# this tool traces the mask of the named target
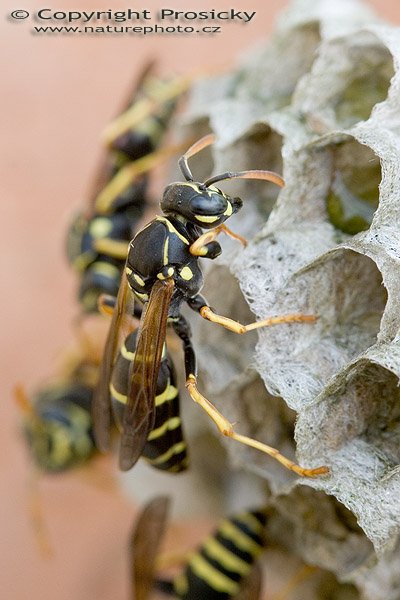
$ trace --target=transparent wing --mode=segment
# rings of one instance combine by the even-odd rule
[[[124,413],[123,428],[120,450],[120,469],[129,470],[136,462],[141,455],[149,433],[153,427],[155,418],[155,411],[154,402],[163,346],[165,342],[168,312],[174,286],[174,282],[171,278],[164,281],[157,281],[153,286],[148,303],[145,307],[140,324],[135,356],[130,373],[130,380],[127,405]]]
[[[148,503],[141,513],[135,524],[130,537],[129,546],[129,565],[131,576],[131,585],[132,589],[131,600],[147,600],[152,590],[153,585],[156,559],[159,553],[159,548],[165,532],[168,516],[170,500],[165,496],[160,496]]]
[[[236,596],[234,600],[261,600],[262,584],[262,570],[259,564],[256,563],[248,577],[244,580],[240,593]]]
[[[105,452],[109,449],[111,418],[111,405],[109,389],[109,385],[116,356],[122,343],[126,338],[135,328],[132,317],[134,309],[134,297],[130,289],[124,272],[122,277],[115,308],[114,309],[110,327],[100,368],[99,379],[94,393],[92,410],[94,434],[97,447],[100,451]]]

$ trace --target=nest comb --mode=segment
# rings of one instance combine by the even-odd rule
[[[291,516],[295,544],[306,559],[333,571],[342,579],[356,584],[365,599],[384,600],[398,598],[399,581],[400,485],[400,217],[400,30],[379,22],[364,5],[354,1],[296,0],[282,17],[271,41],[243,60],[232,73],[197,84],[184,123],[195,136],[210,130],[216,133],[219,141],[212,150],[215,172],[251,168],[269,168],[283,173],[287,184],[281,193],[261,182],[230,182],[223,187],[245,199],[241,217],[229,225],[252,241],[244,251],[228,241],[221,259],[209,265],[205,295],[218,311],[246,322],[256,318],[296,312],[319,315],[317,323],[287,325],[264,329],[246,339],[193,319],[206,391],[228,418],[239,423],[237,429],[273,445],[310,467],[326,463],[332,471],[328,477],[300,482],[262,455],[227,441],[232,462],[251,470],[266,480],[275,497],[285,497],[286,514]],[[299,502],[300,483],[309,487],[302,501],[313,510],[322,491],[332,506],[344,506],[357,520],[357,534],[349,527],[346,539],[346,565],[338,558],[344,546],[323,533],[306,538],[300,512],[286,508]]]

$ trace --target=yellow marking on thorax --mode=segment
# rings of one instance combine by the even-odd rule
[[[174,234],[182,241],[186,244],[189,245],[189,241],[182,235],[166,217],[161,216],[157,216],[155,220],[161,222],[165,223],[169,232]]]
[[[180,275],[183,279],[188,281],[189,280],[193,278],[193,273],[191,269],[187,266],[186,266],[180,271]]]
[[[262,547],[238,528],[229,520],[224,520],[218,528],[218,531],[222,536],[227,538],[233,542],[238,548],[256,556],[262,551]]]
[[[89,231],[93,238],[98,238],[105,237],[109,234],[112,229],[112,224],[111,220],[103,217],[100,217],[95,219],[91,222],[89,227]]]
[[[178,428],[181,423],[180,417],[172,417],[166,421],[158,428],[152,430],[148,436],[148,441],[150,441],[162,437],[167,431],[171,431]]]
[[[155,405],[156,407],[161,405],[165,402],[172,400],[176,397],[178,393],[178,389],[172,385],[168,385],[166,389],[160,394],[156,396],[155,401]]]
[[[170,460],[173,456],[182,452],[186,449],[186,441],[182,441],[177,443],[172,446],[163,454],[153,459],[145,459],[153,465],[160,465]]]
[[[157,278],[160,280],[164,280],[173,276],[174,274],[174,269],[173,267],[169,267],[167,271],[167,276],[166,276],[162,273],[161,272],[157,274]]]
[[[123,393],[118,392],[112,383],[110,383],[109,388],[111,394],[113,398],[123,404],[126,404],[127,402],[127,395],[121,394]]]
[[[149,295],[145,293],[140,293],[135,290],[132,290],[135,295],[143,302],[144,300],[144,302],[149,300]]]
[[[189,564],[195,574],[202,579],[212,588],[217,591],[229,594],[231,596],[235,596],[239,591],[239,585],[224,574],[219,572],[216,568],[211,565],[199,554],[195,554],[189,562]]]
[[[251,567],[248,562],[238,557],[226,548],[217,540],[213,537],[209,537],[202,547],[209,557],[215,560],[228,570],[238,573],[243,576],[247,575]]]
[[[164,266],[166,266],[167,265],[169,261],[168,258],[169,242],[169,238],[167,237],[164,242],[163,262]]]
[[[133,277],[138,284],[143,287],[144,285],[145,287],[145,283],[144,281],[140,276],[135,273],[134,272]],[[132,274],[132,271],[131,272]]]

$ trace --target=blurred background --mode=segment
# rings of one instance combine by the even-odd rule
[[[71,214],[84,204],[100,151],[99,136],[105,125],[115,114],[134,77],[146,60],[156,58],[160,75],[188,73],[197,68],[226,69],[256,43],[267,40],[278,14],[288,3],[284,0],[254,0],[251,4],[233,5],[225,0],[219,0],[218,9],[257,11],[256,17],[248,24],[224,22],[221,33],[211,36],[173,34],[166,36],[96,35],[33,35],[31,20],[11,21],[6,16],[15,9],[34,11],[45,7],[29,1],[2,0],[0,65],[2,74],[1,178],[3,191],[1,203],[2,227],[0,260],[2,264],[2,389],[0,454],[2,505],[1,515],[0,580],[1,596],[16,600],[29,599],[124,600],[128,598],[126,563],[127,536],[136,508],[111,483],[115,461],[102,461],[97,470],[101,476],[94,485],[78,473],[41,478],[40,492],[50,538],[55,549],[54,557],[45,560],[39,553],[29,518],[29,492],[30,462],[19,434],[17,411],[12,399],[12,387],[19,381],[31,390],[52,373],[62,350],[72,339],[71,322],[77,311],[75,299],[76,280],[64,257],[65,233]],[[173,531],[174,541],[195,539],[208,525],[207,518],[190,525],[176,525]],[[369,0],[383,18],[400,24],[400,10],[396,0]],[[211,1],[199,3],[174,0],[175,10],[210,10],[216,7]],[[86,0],[79,10],[110,10],[110,2]],[[52,0],[52,11],[78,9],[68,0]],[[153,0],[145,7],[153,11],[168,7],[158,0]],[[129,7],[122,4],[111,8],[120,11]]]

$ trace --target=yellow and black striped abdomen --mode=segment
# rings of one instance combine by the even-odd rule
[[[41,390],[36,397],[34,405],[34,417],[26,420],[24,429],[33,459],[39,468],[47,472],[58,472],[70,469],[90,459],[95,451],[90,410],[93,392],[93,388],[87,385],[72,382],[67,384],[51,385]]]
[[[243,581],[250,573],[255,561],[264,548],[264,529],[266,521],[266,515],[260,511],[247,511],[222,521],[214,533],[208,537],[198,550],[191,557],[183,573],[176,577],[173,582],[174,593],[183,600],[198,600],[202,598],[209,600],[228,600],[233,598],[239,593]]]
[[[188,467],[187,448],[183,435],[179,407],[179,397],[173,365],[164,346],[164,350],[158,377],[155,401],[155,424],[148,437],[142,456],[148,461],[150,465],[158,469],[171,472],[179,472],[184,470]],[[110,391],[114,416],[118,426],[121,427],[127,396],[130,366],[134,359],[137,335],[136,331],[128,336],[122,346],[114,367],[110,385]]]

